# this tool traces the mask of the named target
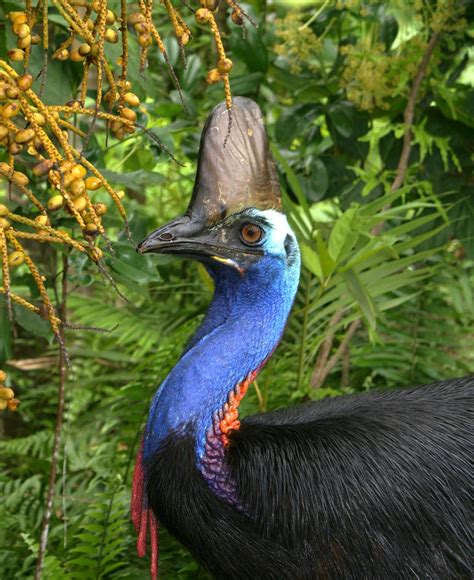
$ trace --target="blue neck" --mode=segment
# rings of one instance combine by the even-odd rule
[[[156,394],[152,403],[145,434],[144,456],[147,460],[159,449],[162,442],[172,432],[195,433],[197,459],[202,458],[206,435],[212,424],[214,413],[222,409],[230,392],[252,372],[259,368],[279,342],[296,293],[299,277],[299,256],[290,267],[283,258],[266,256],[248,270],[243,277],[230,267],[218,266],[208,269],[215,280],[215,294],[206,318],[189,344],[186,351],[165,380]]]

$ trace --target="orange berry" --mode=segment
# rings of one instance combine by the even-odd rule
[[[2,370],[0,370],[0,383],[4,383],[7,377],[7,374]]]
[[[8,401],[6,400],[1,400],[0,398],[0,411],[4,411],[8,406]]]
[[[23,173],[18,171],[14,171],[12,175],[11,179],[15,184],[23,186],[27,186],[29,182],[29,178]]]
[[[218,69],[215,68],[210,70],[207,75],[206,80],[208,84],[215,84],[220,81],[221,81],[223,77],[222,76]]]
[[[237,9],[234,9],[231,14],[231,19],[233,23],[239,26],[242,26],[244,22],[243,19],[241,11]]]
[[[102,183],[100,179],[96,177],[90,176],[92,177],[88,177],[85,181],[85,186],[87,190],[98,190],[101,186],[102,188]]]
[[[140,103],[138,96],[131,92],[127,92],[124,96],[124,100],[126,104],[130,105],[135,107],[139,105]]]
[[[121,117],[128,120],[128,121],[135,122],[137,118],[137,116],[136,112],[131,109],[127,108],[123,108],[120,113]]]
[[[20,403],[20,401],[18,399],[14,398],[7,401],[7,406],[10,411],[16,411],[18,406]]]
[[[98,216],[101,216],[105,214],[108,210],[106,204],[100,202],[93,205],[95,211]]]

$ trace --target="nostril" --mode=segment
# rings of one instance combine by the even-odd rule
[[[173,239],[173,235],[171,233],[167,232],[160,234],[159,239],[162,241],[170,241]]]

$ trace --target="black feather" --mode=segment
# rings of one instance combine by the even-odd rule
[[[358,580],[457,579],[472,578],[471,539],[472,452],[473,378],[463,378],[412,389],[334,398],[244,419],[239,430],[232,432],[226,456],[244,511],[239,511],[220,500],[212,493],[196,466],[193,426],[189,424],[186,438],[172,433],[149,467],[148,490],[150,504],[160,520],[192,553],[215,578],[268,580],[305,579]]]

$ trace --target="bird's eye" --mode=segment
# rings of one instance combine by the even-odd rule
[[[241,231],[241,238],[244,243],[248,245],[254,245],[258,243],[262,239],[263,233],[262,228],[257,225],[251,223],[247,223],[242,226]]]

